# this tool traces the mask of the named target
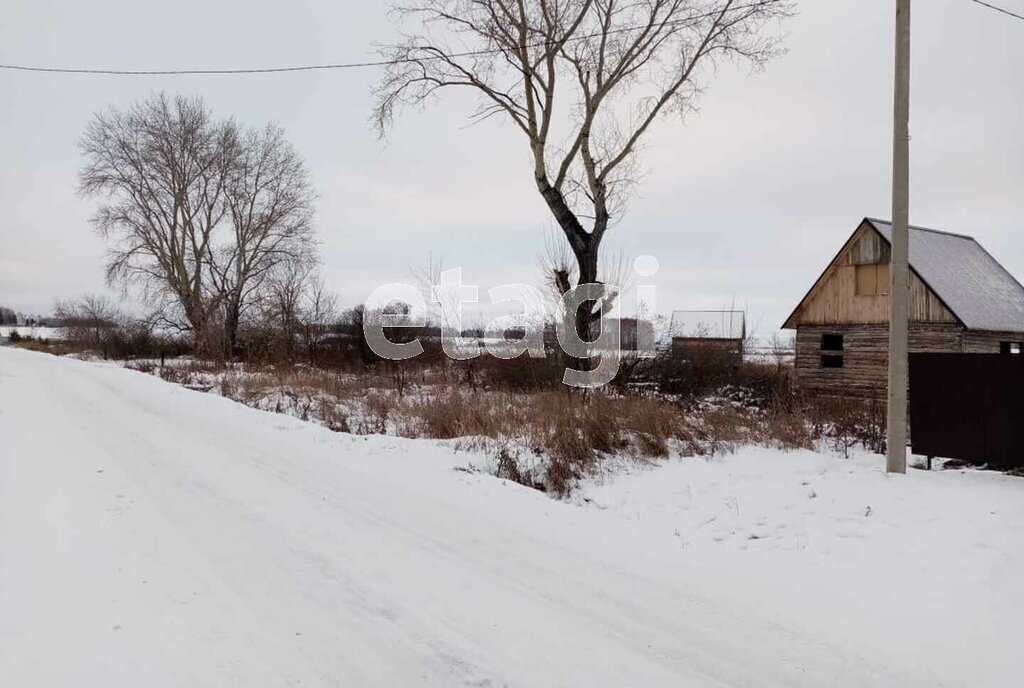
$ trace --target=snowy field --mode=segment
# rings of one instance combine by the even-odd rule
[[[11,332],[16,331],[22,336],[29,336],[40,339],[61,339],[61,328],[43,327],[17,326],[0,326],[0,339],[10,338]]]
[[[721,458],[676,460],[648,467],[611,466],[565,502],[465,468],[484,459],[435,441],[341,435],[288,417],[270,414],[121,368],[5,348],[0,351],[0,686],[1019,686],[1024,672],[1024,479],[969,470],[885,476],[877,456],[844,460],[814,453],[748,449]]]

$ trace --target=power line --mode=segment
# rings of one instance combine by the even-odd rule
[[[982,0],[970,0],[970,1],[982,6],[993,10],[1017,19],[1024,20],[1024,16]]]
[[[261,68],[209,69],[169,69],[151,70],[47,67],[16,64],[0,64],[0,69],[16,71],[44,73],[126,76],[224,75],[270,74],[382,67],[398,64],[455,58],[492,55],[506,52],[508,48],[494,48],[450,54],[444,57],[426,57],[341,63],[330,63]],[[1024,16],[982,0],[968,0],[984,7],[1023,21]],[[720,12],[709,12],[682,19],[665,22],[664,26],[675,26],[714,16]],[[772,4],[772,0],[761,0],[731,8],[731,12]],[[644,26],[633,26],[610,30],[607,34],[618,34],[649,28]],[[599,32],[569,37],[566,42],[583,40],[600,36]],[[545,47],[545,42],[525,46],[530,48]]]
[[[17,71],[51,73],[129,76],[211,75],[227,75],[262,74],[343,69],[385,66],[411,60],[386,60],[348,63],[302,65],[287,67],[254,68],[236,69],[182,69],[160,70],[119,70],[111,69],[43,67],[12,64],[0,64],[0,69]],[[483,53],[467,53],[451,56],[457,57]]]
[[[228,69],[180,69],[150,70],[44,67],[15,64],[0,64],[0,69],[25,72],[125,76],[221,75],[237,75],[283,73],[380,67],[409,63],[499,54],[507,52],[509,48],[493,48],[449,54],[442,56],[341,63],[312,64],[282,67]],[[601,32],[571,36],[564,42],[571,42],[613,34],[619,34],[651,28],[648,26],[632,26]],[[664,22],[661,26],[678,26],[722,14],[721,10]],[[774,4],[780,0],[756,0],[749,3],[727,8],[726,13],[762,7]],[[528,49],[546,47],[546,41],[526,45]]]

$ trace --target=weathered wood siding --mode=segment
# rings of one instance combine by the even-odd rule
[[[888,326],[881,324],[864,325],[802,326],[797,329],[795,367],[797,382],[801,391],[813,395],[818,394],[866,398],[884,398],[887,381],[888,347]],[[910,325],[909,346],[911,352],[956,352],[964,350],[965,332],[961,326],[952,324],[927,324],[915,323]],[[843,334],[843,352],[826,351],[822,350],[822,337],[826,334]],[[843,368],[822,368],[822,355],[842,355]],[[994,340],[995,352],[999,350],[998,340]],[[986,345],[991,352],[991,341]]]
[[[871,226],[865,224],[853,236],[847,248],[829,267],[821,282],[812,290],[796,315],[796,325],[848,324],[852,323],[883,324],[888,322],[889,295],[858,295],[856,272],[858,265],[887,264],[889,260],[889,246]],[[909,314],[912,322],[956,324],[957,320],[916,274],[911,273]]]
[[[976,330],[966,330],[963,335],[963,351],[969,353],[1000,353],[1000,342],[1013,342],[1024,343],[1024,333],[995,332]]]
[[[879,233],[865,224],[858,229],[853,239],[852,244],[848,251],[839,258],[843,265],[855,265],[889,263],[891,254],[890,246]]]

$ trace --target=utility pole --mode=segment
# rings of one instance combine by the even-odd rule
[[[890,320],[888,374],[887,443],[887,473],[906,473],[908,362],[909,271],[908,266],[909,240],[909,126],[910,104],[910,46],[911,0],[897,0],[896,18],[894,138],[891,257]]]

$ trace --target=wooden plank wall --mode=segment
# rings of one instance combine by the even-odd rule
[[[963,339],[963,351],[969,353],[1000,353],[1000,342],[1015,342],[1024,343],[1024,333],[1015,333],[969,330],[964,332]]]
[[[887,263],[890,261],[891,250],[889,244],[871,227],[862,226],[858,231],[850,250],[839,261],[845,265],[857,265]]]
[[[803,326],[798,328],[796,340],[795,372],[798,386],[803,393],[864,398],[885,398],[888,358],[888,325]],[[911,352],[939,352],[963,350],[964,333],[962,327],[956,325],[915,323],[910,325],[909,346]],[[821,350],[821,339],[824,334],[844,334],[843,368],[822,368],[821,355],[838,353]]]
[[[856,295],[856,265],[841,265],[832,267],[830,276],[805,306],[799,317],[799,324],[819,324],[868,323],[884,324],[888,322],[889,300],[888,295],[872,296]],[[910,288],[910,316],[913,321],[956,324],[955,318],[916,275],[912,274]]]
[[[887,295],[869,296],[856,294],[856,265],[887,263],[889,259],[889,246],[871,226],[863,225],[852,240],[850,247],[830,267],[823,282],[811,293],[797,316],[797,325],[860,323],[873,323],[882,324],[888,322],[889,300]],[[956,324],[956,319],[935,295],[916,274],[911,273],[910,286],[910,319],[915,322]]]

